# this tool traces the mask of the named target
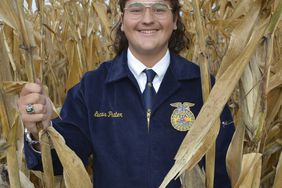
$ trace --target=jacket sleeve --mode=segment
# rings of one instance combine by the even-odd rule
[[[231,187],[230,179],[229,179],[226,168],[226,154],[233,135],[234,131],[235,130],[231,113],[228,107],[226,106],[223,111],[221,115],[220,131],[219,132],[216,142],[216,156],[215,167],[215,171],[214,188],[218,188],[222,187],[227,188]]]
[[[84,100],[84,90],[83,81],[69,90],[60,114],[62,119],[57,118],[52,120],[53,126],[64,138],[67,144],[80,158],[86,166],[88,159],[92,152],[92,147],[89,128],[88,121],[88,113],[87,106]],[[24,146],[24,150],[27,164],[27,167],[34,170],[42,170],[41,155],[37,153],[25,142]],[[51,150],[53,163],[54,167],[54,174],[57,175],[62,174],[62,167],[55,151],[56,150]]]

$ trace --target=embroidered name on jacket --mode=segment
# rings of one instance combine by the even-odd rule
[[[108,118],[121,118],[123,117],[123,113],[115,112],[112,111],[104,112],[95,111],[94,116],[94,117],[99,118],[105,117]]]

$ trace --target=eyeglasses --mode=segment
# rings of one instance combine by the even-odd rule
[[[152,11],[155,17],[159,19],[166,19],[172,9],[169,5],[164,3],[158,2],[151,3],[149,2],[144,3],[140,2],[135,2],[128,4],[124,9],[127,14],[133,19],[140,19],[144,14],[146,10],[146,8],[151,8]]]

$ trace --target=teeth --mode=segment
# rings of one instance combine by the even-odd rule
[[[142,33],[147,34],[151,34],[156,32],[156,30],[141,30]]]

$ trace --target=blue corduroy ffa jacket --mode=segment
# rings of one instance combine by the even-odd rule
[[[188,102],[196,104],[190,108],[196,117],[203,105],[202,96],[200,74],[198,66],[177,55],[171,53],[171,62],[154,100],[149,128],[148,130],[146,111],[144,107],[139,87],[127,64],[127,54],[126,50],[112,61],[103,63],[99,68],[84,75],[81,82],[68,91],[61,113],[62,120],[57,119],[53,120],[53,125],[64,137],[69,147],[73,149],[86,165],[89,156],[93,153],[94,161],[94,188],[157,188],[174,163],[174,157],[183,139],[187,132],[180,132],[173,128],[170,118],[174,109],[170,104],[177,102]],[[222,125],[217,139],[215,184],[216,188],[230,187],[230,183],[226,172],[225,161],[226,152],[234,130],[233,125]],[[25,144],[25,151],[28,167],[35,169],[41,169],[40,155],[33,152],[30,147]],[[221,122],[231,122],[232,118],[229,111],[226,107],[221,116]],[[55,155],[54,158],[55,174],[62,173],[61,165]],[[180,180],[174,180],[167,186],[171,188],[181,188]],[[199,164],[204,165],[204,159]]]

